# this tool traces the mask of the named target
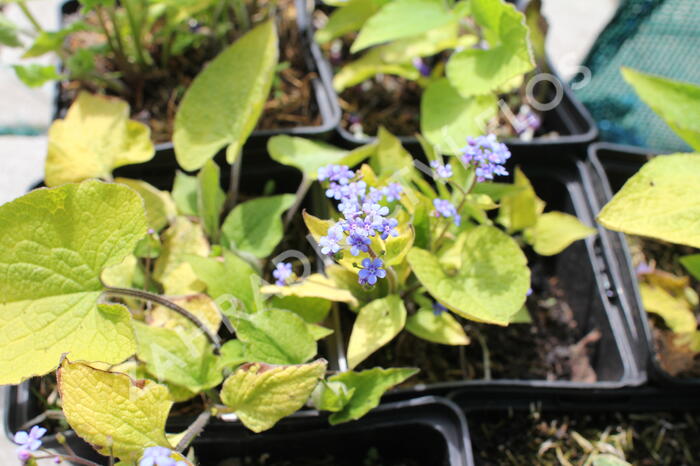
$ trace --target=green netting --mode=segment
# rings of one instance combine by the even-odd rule
[[[626,66],[671,78],[700,84],[700,0],[623,0],[614,18],[599,37],[584,63],[591,71],[591,81],[576,91],[577,96],[582,100],[597,121],[602,140],[646,147],[661,151],[687,151],[690,147],[673,133],[664,122],[636,97],[633,89],[622,78],[619,67]]]

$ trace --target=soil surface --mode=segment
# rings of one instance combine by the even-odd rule
[[[468,413],[470,430],[476,465],[553,465],[569,464],[577,466],[586,464],[591,453],[610,453],[624,459],[636,466],[669,465],[678,466],[699,464],[700,456],[697,446],[697,439],[700,434],[700,416],[693,414],[652,413],[648,414],[586,414],[567,416],[517,411],[513,413]],[[569,463],[564,463],[560,458],[566,459]]]
[[[504,379],[565,380],[581,382],[596,382],[596,375],[590,363],[589,355],[593,353],[600,334],[596,329],[584,335],[574,318],[565,294],[559,286],[556,278],[548,278],[541,289],[535,289],[526,301],[533,323],[512,324],[506,327],[477,323],[460,319],[471,342],[468,346],[457,347],[430,343],[404,331],[391,343],[378,351],[361,364],[361,368],[382,367],[419,367],[420,372],[405,382],[401,387],[408,387],[421,383],[433,383],[491,378]],[[485,358],[484,349],[489,353]]]
[[[171,56],[166,66],[160,65],[146,73],[126,74],[122,78],[127,88],[127,92],[106,91],[110,94],[123,98],[131,105],[132,118],[151,126],[152,138],[156,143],[171,141],[176,110],[187,88],[198,73],[227,45],[234,42],[240,34],[233,33],[226,44],[209,40],[190,48],[179,56]],[[277,11],[277,22],[280,45],[279,65],[270,95],[256,129],[278,129],[302,126],[316,126],[322,123],[311,81],[318,76],[306,64],[302,38],[296,23],[296,10],[293,0],[279,0]],[[81,89],[96,92],[103,90],[81,81],[62,82],[58,103],[61,117]],[[104,42],[104,37],[93,32],[77,32],[68,37],[69,48],[75,49]],[[96,71],[102,75],[121,71],[114,56],[97,56]],[[148,50],[156,63],[162,63],[163,47],[157,45]],[[253,13],[253,20],[262,20],[261,14]],[[266,2],[260,1],[255,4],[262,7]]]
[[[387,74],[378,74],[357,85],[347,88],[339,94],[339,103],[343,111],[341,122],[342,127],[358,138],[364,138],[376,135],[379,127],[383,126],[396,136],[413,136],[420,131],[420,104],[423,88],[417,82],[398,76]],[[322,46],[326,55],[336,72],[349,63],[359,58],[361,54],[354,55],[350,53],[350,48],[357,34],[349,34],[341,39]],[[502,138],[510,138],[517,137],[517,132],[509,123],[502,108],[498,117],[490,121],[488,131]],[[521,91],[499,97],[516,115],[523,102],[523,96]],[[424,62],[429,65],[443,67],[450,55],[444,53],[436,56],[425,58]],[[325,24],[326,11],[316,10],[313,22],[318,25]],[[553,137],[558,135],[543,128],[534,133],[534,137]]]
[[[697,253],[697,249],[638,237],[628,236],[627,240],[632,254],[634,266],[639,268],[642,263],[656,270],[666,272],[679,277],[688,277],[688,286],[700,295],[700,282],[689,275],[678,259],[685,255]],[[647,314],[652,330],[657,359],[664,370],[675,377],[686,378],[700,378],[700,353],[693,352],[687,345],[679,344],[675,334],[669,330],[659,316],[652,314]],[[695,306],[696,318],[700,324],[700,306]],[[643,279],[640,274],[639,279]]]

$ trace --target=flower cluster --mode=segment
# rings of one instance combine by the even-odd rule
[[[389,209],[385,204],[400,200],[403,190],[400,184],[392,183],[380,189],[369,186],[345,165],[329,165],[318,170],[318,179],[329,183],[326,193],[327,197],[338,201],[338,209],[343,217],[330,227],[325,235],[319,239],[321,254],[332,256],[347,248],[352,256],[370,252],[371,238],[377,236],[384,240],[398,236],[398,220],[388,217]],[[386,274],[381,259],[363,260],[359,278],[360,283],[366,285],[374,285],[378,278],[384,278]]]
[[[447,180],[453,176],[452,166],[448,163],[443,165],[441,162],[435,160],[430,162],[430,165],[433,170],[433,177],[439,180]]]
[[[293,278],[293,273],[292,264],[284,262],[279,262],[276,266],[272,273],[273,277],[276,279],[275,284],[279,286],[283,286],[287,285],[289,281]]]
[[[460,158],[467,165],[474,166],[477,181],[482,182],[486,180],[492,180],[495,175],[509,175],[503,165],[504,165],[511,155],[506,145],[497,141],[495,135],[491,134],[486,136],[470,137],[466,138],[468,143],[464,149]]]
[[[188,464],[183,460],[177,459],[175,458],[183,456],[165,447],[157,446],[146,448],[139,462],[139,466],[185,466]]]
[[[36,426],[33,426],[29,432],[24,431],[20,431],[15,434],[13,439],[15,443],[19,445],[17,452],[18,459],[23,462],[27,462],[32,457],[32,453],[40,448],[42,444],[41,437],[48,431],[44,428]]]
[[[461,224],[461,217],[456,208],[450,201],[443,199],[437,198],[433,200],[434,208],[433,215],[437,217],[453,218],[454,223],[458,226]]]

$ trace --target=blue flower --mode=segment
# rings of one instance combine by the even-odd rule
[[[276,280],[276,285],[281,286],[285,286],[288,280],[293,274],[292,264],[284,262],[279,262],[276,266],[275,270],[271,273]]]
[[[382,222],[378,225],[377,230],[380,234],[381,240],[386,240],[390,236],[394,237],[398,236],[398,231],[395,229],[398,225],[398,221],[393,218],[388,219],[382,219]]]
[[[434,215],[437,217],[453,218],[455,224],[459,226],[461,222],[461,217],[457,210],[453,204],[447,200],[437,198],[433,200],[433,202],[435,208]]]
[[[359,199],[364,199],[366,195],[367,188],[367,184],[363,181],[356,181],[343,186],[342,191],[342,197],[355,201]]]
[[[492,133],[487,136],[479,136],[475,138],[471,137],[467,138],[468,145],[463,149],[461,159],[465,164],[475,167],[475,172],[477,181],[482,182],[486,180],[491,180],[497,175],[503,176],[508,174],[507,170],[503,166],[511,155],[507,147],[503,144],[498,142]]]
[[[426,77],[430,76],[431,72],[431,68],[419,57],[415,57],[412,61],[413,67],[417,69],[422,76]]]
[[[371,243],[370,239],[367,237],[357,233],[352,233],[348,238],[348,244],[350,247],[350,251],[353,256],[356,256],[360,254],[360,252],[368,252],[370,243]]]
[[[435,316],[440,316],[442,313],[447,311],[448,309],[437,301],[433,301],[433,312]]]
[[[439,179],[446,180],[453,176],[452,166],[448,163],[443,165],[440,161],[431,161],[430,165],[433,169],[433,177]]]
[[[335,182],[331,182],[325,193],[326,197],[333,199],[340,200],[343,195],[343,186]]]
[[[388,207],[379,205],[381,204],[365,202],[362,206],[362,210],[364,214],[371,217],[382,216],[388,215],[389,211]]]
[[[178,456],[183,457],[178,453],[173,451],[165,447],[157,446],[146,448],[139,462],[139,466],[186,466],[187,462],[176,459]],[[174,454],[176,458],[172,458]]]
[[[17,449],[17,456],[22,461],[26,461],[30,459],[32,455],[31,452],[39,449],[42,444],[41,438],[47,431],[46,429],[38,426],[33,426],[29,432],[21,431],[15,433],[13,441],[21,447]]]
[[[339,224],[335,224],[327,230],[327,235],[319,238],[319,245],[321,249],[321,253],[325,255],[333,255],[339,252],[341,248],[340,243],[344,236],[343,233],[343,227]]]
[[[519,136],[529,130],[533,132],[540,128],[542,122],[540,117],[527,105],[522,105],[516,117],[518,123],[514,126]]]
[[[355,173],[346,166],[344,165],[327,165],[329,166],[322,167],[318,169],[318,180],[323,181],[328,180],[332,182],[337,182],[343,185],[349,184],[350,179],[355,178]]]
[[[378,278],[383,278],[386,276],[386,272],[383,268],[383,261],[378,258],[374,259],[366,258],[362,260],[362,267],[359,272],[359,283],[363,285],[375,285]]]
[[[392,183],[385,187],[384,187],[382,191],[388,202],[393,202],[391,201],[399,200],[403,191],[402,186],[398,183]]]

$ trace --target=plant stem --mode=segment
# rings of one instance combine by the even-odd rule
[[[35,457],[36,460],[46,459],[59,457],[61,460],[65,461],[84,465],[89,466],[100,466],[99,464],[78,456],[72,455],[56,454],[50,451],[43,449],[39,450],[47,454],[45,456]]]
[[[392,266],[387,266],[385,270],[387,271],[387,277],[389,285],[389,292],[390,294],[394,294],[396,292],[397,288],[398,278],[396,273]]]
[[[221,347],[221,343],[219,337],[214,333],[197,317],[185,309],[163,297],[146,291],[126,288],[119,288],[106,286],[105,292],[112,295],[134,297],[142,300],[151,301],[161,305],[180,314],[188,319],[193,323],[204,333],[205,333],[214,346],[217,354]]]
[[[225,205],[225,211],[228,212],[232,210],[235,206],[237,201],[240,183],[242,160],[242,154],[239,153],[235,161],[230,168],[230,182]]]
[[[211,417],[211,412],[208,408],[207,410],[202,412],[197,418],[187,429],[184,435],[178,443],[175,448],[176,451],[181,452],[193,441],[195,437],[201,433],[208,423]]]
[[[31,12],[27,6],[25,0],[21,0],[16,3],[28,20],[29,20],[36,32],[41,33],[44,31],[42,27]]]
[[[490,359],[490,351],[489,351],[486,339],[479,331],[473,328],[473,333],[476,337],[479,342],[480,346],[482,350],[482,357],[484,376],[484,380],[491,380],[492,376],[491,372]]]
[[[283,228],[285,231],[298,211],[298,210],[312,183],[312,180],[304,172],[302,180],[295,194],[295,200],[294,202],[285,215]]]
[[[141,23],[137,24],[135,16],[132,9],[132,5],[130,0],[125,0],[121,2],[125,9],[130,27],[130,30],[135,49],[136,49],[137,59],[139,63],[142,67],[145,67],[146,63],[143,52],[143,46],[141,38]]]
[[[122,38],[121,33],[117,19],[116,8],[113,7],[109,8],[105,8],[112,24],[113,31],[118,54],[124,62],[126,67],[125,72],[130,70],[129,63],[125,51]]]
[[[244,0],[233,0],[232,2],[234,11],[240,26],[244,32],[250,30],[251,24],[247,9]]]

